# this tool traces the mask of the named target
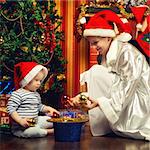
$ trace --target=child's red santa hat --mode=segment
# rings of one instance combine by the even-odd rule
[[[86,25],[85,24],[85,29],[83,34],[85,37],[88,36],[93,36],[110,37],[116,37],[120,40],[124,42],[128,41],[132,38],[130,34],[130,30],[129,29],[123,21],[121,21],[120,17],[114,12],[110,10],[104,10],[99,12],[92,17],[90,19]],[[114,24],[115,27],[114,27],[110,24]],[[117,31],[116,29],[117,26]]]
[[[145,12],[148,8],[148,6],[146,5],[139,5],[141,6],[137,6],[131,7],[131,10],[135,17],[137,23],[136,28],[137,26],[137,29],[141,30],[142,26],[143,17]]]
[[[38,64],[35,62],[21,62],[17,64],[16,64],[14,68],[14,80],[15,88],[18,89],[26,86],[43,68],[44,76],[43,80],[45,79],[48,73],[48,72],[47,68],[43,66]]]

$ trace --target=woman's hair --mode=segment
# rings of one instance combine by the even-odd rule
[[[102,55],[100,53],[97,57],[97,63],[100,65],[102,61]]]

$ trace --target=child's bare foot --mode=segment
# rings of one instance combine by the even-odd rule
[[[47,131],[48,136],[49,135],[53,135],[54,133],[54,129],[53,128],[51,129],[46,129]]]

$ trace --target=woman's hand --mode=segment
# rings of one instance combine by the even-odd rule
[[[71,107],[76,107],[80,106],[80,95],[78,95],[76,96],[71,98],[67,100],[67,101]]]
[[[70,105],[70,106],[75,107],[79,107],[84,109],[87,110],[91,109],[97,106],[99,104],[97,102],[91,99],[87,98],[85,102],[82,102],[80,99],[80,95],[78,95],[74,97],[69,99],[68,102]]]
[[[82,104],[82,106],[88,109],[88,110],[93,108],[97,106],[99,104],[95,101],[90,99],[88,99],[86,104]]]

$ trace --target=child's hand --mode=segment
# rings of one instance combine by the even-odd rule
[[[60,112],[53,108],[49,106],[45,106],[44,108],[44,112],[47,113],[48,116],[53,116],[51,117],[55,116],[59,116],[60,114]]]
[[[20,119],[18,123],[22,126],[26,128],[29,127],[29,123],[27,118],[24,118]]]

